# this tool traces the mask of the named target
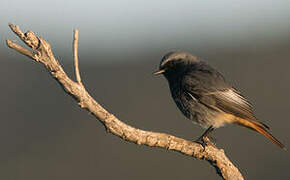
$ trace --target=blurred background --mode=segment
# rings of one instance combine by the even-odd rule
[[[63,91],[42,66],[6,47],[5,39],[20,41],[8,28],[7,23],[19,25],[24,32],[31,30],[50,42],[55,55],[63,65],[66,72],[73,78],[72,35],[73,28],[78,28],[80,32],[79,53],[81,74],[84,84],[93,97],[106,108],[126,123],[141,129],[168,133],[194,141],[204,130],[184,118],[171,99],[167,82],[164,78],[152,76],[152,72],[157,69],[162,56],[169,51],[176,50],[188,51],[206,60],[226,76],[227,80],[242,92],[254,104],[256,116],[271,127],[273,134],[290,149],[289,127],[290,123],[289,114],[290,86],[289,82],[290,72],[290,1],[251,0],[237,1],[222,0],[218,1],[155,1],[151,0],[143,1],[132,0],[66,1],[2,0],[0,8],[0,66],[1,98],[0,111],[1,116],[0,127],[0,180],[59,180],[68,179],[72,180],[87,179],[161,179],[174,180],[178,178],[187,179],[220,179],[213,168],[206,162],[162,149],[139,146],[124,141],[106,132],[102,124],[86,111],[79,108],[74,100]],[[228,126],[214,131],[218,147],[225,149],[227,155],[239,168],[246,179],[289,179],[290,153],[280,149],[259,134],[239,126]]]

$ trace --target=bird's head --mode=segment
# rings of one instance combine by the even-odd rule
[[[163,57],[160,63],[158,71],[154,72],[154,75],[157,75],[164,74],[165,76],[166,77],[172,74],[176,74],[176,75],[183,72],[191,65],[193,65],[200,62],[200,60],[196,57],[188,53],[184,52],[169,52]]]

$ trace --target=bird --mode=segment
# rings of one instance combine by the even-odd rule
[[[201,59],[186,52],[178,51],[174,51],[166,54],[161,60],[158,70],[152,74],[159,75],[164,75],[168,82],[172,98],[183,115],[190,120],[206,129],[206,131],[195,141],[201,143],[205,148],[205,140],[214,129],[230,124],[236,124],[253,130],[261,134],[277,145],[282,149],[286,150],[285,146],[269,132],[269,127],[265,124],[256,118],[253,112],[253,108],[249,101],[236,89],[229,84],[221,73]]]

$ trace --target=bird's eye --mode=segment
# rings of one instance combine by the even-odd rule
[[[182,66],[182,59],[178,58],[180,59],[176,59],[169,62],[168,64],[172,69],[172,67],[176,68],[180,66],[181,64]]]
[[[174,67],[175,63],[172,61],[168,61],[170,62],[166,63],[166,67],[169,68],[170,68]]]

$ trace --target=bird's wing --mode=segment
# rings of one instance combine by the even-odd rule
[[[190,73],[184,77],[182,85],[184,90],[197,100],[202,104],[208,107],[218,111],[222,111],[236,116],[245,119],[252,120],[256,120],[255,116],[254,116],[251,104],[236,90],[226,83],[223,77],[219,72],[215,71],[207,71],[201,70],[203,71],[197,71]]]
[[[217,108],[217,109],[227,113],[232,114],[238,117],[245,119],[252,120],[256,120],[256,119],[253,113],[252,107],[250,104],[242,95],[232,88],[224,90],[218,90],[213,92],[209,92],[201,94],[200,95],[199,101],[203,104],[204,104],[210,107]]]

